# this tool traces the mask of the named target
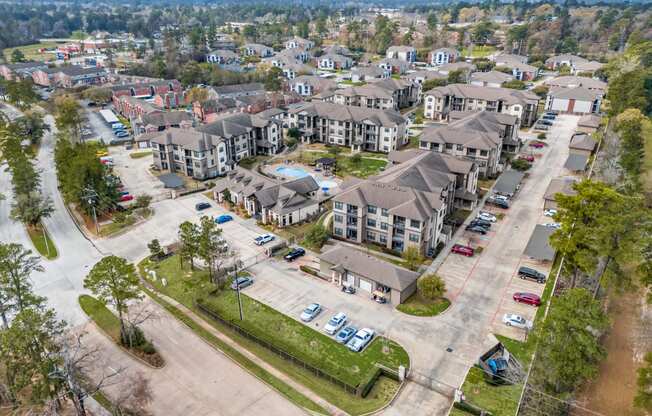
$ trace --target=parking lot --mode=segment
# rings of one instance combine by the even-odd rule
[[[128,150],[123,146],[111,146],[109,149],[109,155],[113,160],[114,165],[113,168],[116,175],[120,177],[125,189],[135,196],[144,195],[151,195],[155,200],[159,200],[172,197],[170,189],[165,189],[163,183],[153,174],[149,170],[152,163],[152,156],[150,155],[138,158],[132,158],[129,154],[141,152],[143,150]]]

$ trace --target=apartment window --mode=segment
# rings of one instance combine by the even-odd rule
[[[389,151],[389,147],[387,146],[383,146],[383,150],[384,152],[388,152]]]
[[[457,145],[456,146],[456,150],[461,151],[465,150],[464,149],[464,146],[459,144]]]
[[[480,153],[481,156],[486,156],[488,155],[488,151],[484,150],[481,150]]]
[[[412,242],[419,242],[419,235],[417,234],[410,233],[409,236],[409,240]]]
[[[390,133],[390,129],[388,128],[384,128],[384,132],[386,133]]]
[[[193,154],[194,157],[197,158],[201,157],[201,154],[198,152],[194,151]]]
[[[446,151],[447,150],[451,150],[453,149],[453,145],[449,143],[445,144]]]
[[[410,222],[410,226],[413,228],[420,228],[420,221],[411,219]]]
[[[343,216],[341,215],[336,215],[338,214],[334,215],[334,221],[340,223],[344,222],[343,221]]]
[[[367,240],[375,241],[376,239],[375,233],[370,231],[367,231],[366,238],[367,236]]]
[[[389,216],[388,215],[388,209],[384,208],[382,208],[381,211],[381,215],[385,217]]]
[[[372,219],[367,219],[367,226],[372,227],[376,227],[376,220]]]
[[[338,236],[342,236],[343,234],[343,229],[341,228],[335,227],[334,230],[334,234]]]
[[[380,234],[379,238],[379,242],[385,244],[386,244],[387,240],[387,239],[386,235],[382,234]]]
[[[343,210],[343,203],[341,202],[337,202],[337,200],[334,204],[334,208],[338,210]]]
[[[179,150],[179,146],[177,145],[173,145],[173,150]]]
[[[372,214],[376,214],[377,212],[377,207],[372,205],[369,205],[367,209],[368,213]]]
[[[381,230],[387,230],[388,228],[388,224],[384,222],[383,223],[382,221],[380,226]]]

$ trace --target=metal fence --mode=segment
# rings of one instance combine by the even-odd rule
[[[266,341],[259,338],[232,322],[224,319],[212,310],[196,301],[196,306],[205,314],[211,318],[225,325],[246,338],[253,341],[286,360],[287,360],[336,385],[351,394],[358,395],[361,393],[359,386],[352,386],[336,377],[331,375],[316,367],[288,353]]]

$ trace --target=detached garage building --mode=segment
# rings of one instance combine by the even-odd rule
[[[577,114],[584,114],[599,113],[600,109],[602,94],[600,91],[590,89],[581,86],[574,88],[559,88],[551,90],[548,94],[546,102],[546,110],[558,111],[562,113]]]
[[[320,255],[320,274],[327,278],[333,283],[339,286],[352,286],[361,292],[367,292],[370,297],[375,293],[381,294],[395,306],[402,303],[416,292],[418,273],[399,267],[356,249],[346,246],[338,245]]]

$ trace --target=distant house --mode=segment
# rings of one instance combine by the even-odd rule
[[[583,87],[587,89],[597,91],[604,95],[607,88],[607,83],[593,78],[576,76],[561,76],[545,81],[545,85],[551,89],[560,88],[570,88]]]
[[[224,202],[228,196],[229,201],[246,209],[248,214],[265,224],[272,224],[281,228],[287,226],[314,219],[319,213],[319,200],[317,196],[319,186],[313,177],[309,176],[285,182],[274,180],[241,167],[237,167],[228,173],[225,178],[218,180],[213,190],[214,196],[217,201]]]
[[[79,66],[72,65],[63,67],[38,69],[32,72],[32,77],[35,84],[41,86],[56,86],[64,88],[71,88],[80,86],[99,85],[105,83],[108,78],[108,73],[105,69],[96,67],[86,68]]]
[[[390,46],[386,52],[386,59],[395,59],[403,61],[411,64],[416,61],[416,48],[409,46]]]
[[[456,62],[460,57],[460,53],[456,49],[450,48],[440,48],[429,52],[428,57],[428,64],[432,66],[439,66],[445,64]]]
[[[402,78],[405,79],[410,80],[419,84],[423,84],[426,81],[436,79],[440,79],[445,80],[447,79],[447,75],[442,74],[436,71],[426,70],[419,70],[421,71],[416,71],[403,76]]]
[[[351,74],[351,82],[367,82],[371,80],[378,79],[385,79],[391,77],[391,71],[379,67],[373,66],[359,66],[352,69]]]
[[[230,50],[213,50],[206,55],[206,62],[221,65],[230,65],[239,63],[240,59],[239,55],[234,52]]]
[[[400,75],[405,73],[410,67],[410,63],[406,61],[393,58],[385,58],[378,62],[377,65],[378,67],[387,71],[391,74],[398,74]]]
[[[290,39],[284,43],[286,49],[302,48],[308,50],[314,48],[315,45],[314,42],[300,37],[295,37]]]
[[[357,86],[339,89],[323,94],[319,98],[325,101],[330,101],[339,104],[366,107],[366,108],[387,109],[397,110],[412,106],[420,100],[421,85],[408,80],[390,79],[377,80],[358,87]]]
[[[265,90],[262,83],[249,83],[245,84],[241,84],[227,85],[215,87],[212,88],[216,99],[227,98],[236,98],[244,96],[257,95],[264,94]]]
[[[318,69],[335,70],[348,69],[352,66],[353,62],[351,58],[342,55],[336,54],[326,54],[317,58]]]
[[[288,84],[291,91],[303,97],[308,97],[327,91],[337,89],[337,84],[335,81],[321,77],[309,75],[301,75],[289,81]]]
[[[156,79],[141,79],[140,82],[112,85],[110,88],[113,94],[112,99],[115,106],[119,96],[130,96],[142,98],[150,98],[156,95],[162,95],[172,92],[181,95],[183,90],[180,82],[175,79],[168,80]]]
[[[336,54],[350,57],[351,56],[353,55],[351,51],[346,47],[341,45],[331,45],[324,47],[324,54]]]
[[[271,48],[265,45],[254,43],[249,43],[244,45],[241,49],[242,53],[246,56],[257,56],[263,58],[270,57],[274,55],[274,50]]]
[[[21,78],[32,78],[32,73],[37,70],[43,70],[48,68],[47,64],[43,62],[22,62],[24,63],[4,64],[0,64],[0,76],[7,80],[15,80]]]
[[[476,66],[473,64],[465,62],[455,62],[451,63],[442,65],[437,68],[438,73],[442,75],[447,76],[452,72],[457,71],[461,71],[464,75],[464,82],[467,82],[469,77],[472,72],[476,70]]]
[[[475,86],[486,87],[491,87],[496,88],[501,87],[503,83],[513,80],[514,76],[498,71],[493,70],[488,72],[475,72],[471,74],[470,80],[470,84]]]
[[[560,54],[547,59],[545,62],[546,67],[552,70],[556,70],[563,66],[574,67],[575,65],[585,63],[589,61],[587,59],[571,54]]]
[[[502,54],[494,58],[497,67],[510,68],[514,79],[521,81],[530,81],[538,77],[539,69],[531,65],[527,64],[527,57],[518,55]]]

